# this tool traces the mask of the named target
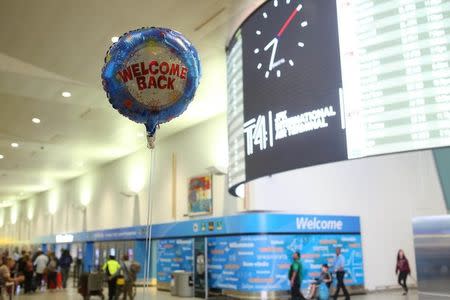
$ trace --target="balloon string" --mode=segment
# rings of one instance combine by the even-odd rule
[[[156,150],[154,147],[151,151],[150,165],[149,186],[147,208],[146,233],[146,243],[145,247],[146,251],[144,271],[144,285],[143,294],[144,298],[149,287],[149,282],[151,275],[151,269],[152,241],[151,242],[152,235],[152,221],[153,203],[151,194],[152,192],[152,181],[154,173],[155,168],[155,164]]]

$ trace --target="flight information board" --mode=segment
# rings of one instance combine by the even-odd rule
[[[442,0],[421,0],[381,1],[356,0],[352,1],[339,1],[339,26],[346,127],[348,155],[351,158],[402,151],[445,146],[450,145],[450,71],[449,64],[450,52],[449,48],[450,36],[450,2]]]
[[[233,129],[229,138],[232,185],[275,173],[324,163],[389,153],[450,146],[450,0],[272,0],[264,3],[243,23],[230,43],[227,51],[229,66],[229,101],[236,109],[229,110],[229,127]]]

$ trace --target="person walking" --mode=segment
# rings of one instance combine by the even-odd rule
[[[25,278],[24,285],[24,292],[25,294],[29,293],[34,292],[33,283],[33,273],[34,275],[33,263],[31,259],[28,255],[26,255],[24,256],[24,260],[25,266],[23,272]]]
[[[69,276],[71,264],[72,264],[73,260],[68,249],[62,249],[62,254],[59,260],[59,264],[61,272],[62,278],[62,287],[65,289],[67,286],[67,281]]]
[[[13,271],[16,264],[16,262],[12,257],[8,257],[5,259],[5,263],[0,266],[0,280],[2,284],[0,292],[0,300],[4,300],[3,294],[6,292],[9,296],[10,300],[11,299],[15,289],[15,286],[19,284],[24,280],[23,276],[19,276],[15,277],[12,274],[12,269]]]
[[[347,290],[344,282],[345,272],[345,259],[341,252],[342,252],[341,248],[337,246],[336,251],[336,256],[334,262],[334,272],[336,273],[336,277],[337,283],[336,290],[334,295],[334,299],[336,300],[338,296],[341,289],[342,289],[346,300],[350,300],[350,296]]]
[[[13,258],[16,263],[16,265],[19,260],[21,256],[19,253],[19,249],[17,246],[14,250],[13,254]]]
[[[47,268],[47,289],[51,291],[56,290],[57,286],[57,274],[58,262],[56,257],[54,253],[53,252],[49,252],[49,262]]]
[[[123,300],[127,300],[128,299],[133,300],[134,297],[133,292],[133,286],[136,279],[136,274],[133,272],[132,267],[132,263],[129,259],[129,258],[128,254],[124,254],[122,258],[121,265],[121,270],[125,280],[125,284],[122,288],[123,296]],[[118,296],[117,299],[119,298]]]
[[[25,265],[26,258],[28,258],[27,254],[25,250],[22,250],[21,253],[21,255],[17,262],[17,267],[18,273],[22,273],[23,274],[25,269],[26,263]]]
[[[290,267],[288,276],[290,284],[291,290],[291,300],[300,300],[304,299],[300,291],[302,278],[301,279],[302,273],[302,265],[300,259],[301,259],[301,255],[299,251],[295,251],[292,257],[293,261]]]
[[[24,273],[25,263],[24,258],[26,254],[26,250],[22,250],[20,256],[16,262],[15,271],[14,269],[13,275],[23,276],[26,274]],[[18,286],[17,291],[17,293],[20,293],[20,289],[21,291],[24,287],[24,282],[23,282]]]
[[[396,269],[396,273],[398,276],[398,281],[399,285],[404,289],[403,295],[407,295],[408,291],[407,282],[407,278],[410,273],[411,273],[408,259],[406,257],[403,250],[401,248],[398,252],[397,257]]]
[[[33,263],[35,267],[36,275],[35,280],[36,278],[36,289],[40,289],[42,287],[42,283],[43,277],[48,265],[49,261],[48,257],[41,251],[38,251],[37,256]]]
[[[108,260],[102,267],[103,271],[105,271],[108,278],[108,294],[109,300],[115,300],[116,290],[116,283],[117,277],[119,274],[120,269],[120,265],[115,258],[115,256],[111,255],[110,255]]]

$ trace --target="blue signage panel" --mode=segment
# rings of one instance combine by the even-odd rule
[[[298,215],[259,213],[247,214],[218,218],[213,218],[164,224],[157,224],[152,227],[152,238],[158,238],[192,236],[210,236],[240,234],[269,233],[360,233],[360,224],[359,217],[349,216]]]
[[[292,259],[292,254],[298,250],[302,253],[303,277],[302,288],[306,288],[320,273],[322,264],[326,263],[332,265],[335,255],[335,247],[340,246],[346,261],[346,285],[364,285],[363,261],[360,234],[307,234],[305,235],[262,235],[214,237],[208,238],[208,254],[209,284],[210,288],[215,288],[245,292],[276,291],[284,291],[289,290],[288,273]]]
[[[360,233],[360,217],[348,216],[304,215],[279,214],[269,213],[253,213],[225,217],[209,218],[187,221],[160,224],[156,224],[151,227],[151,235],[152,239],[160,239],[205,236],[233,235],[248,234],[273,233]],[[147,226],[136,226],[134,227],[122,228],[76,233],[73,234],[73,242],[129,240],[145,239],[147,234]],[[56,243],[55,236],[36,238],[36,242]]]
[[[157,257],[157,278],[158,282],[164,282],[169,283],[171,280],[171,274],[175,271],[180,270],[184,271],[193,272],[193,239],[169,239],[165,240],[158,240]]]
[[[136,226],[134,227],[119,228],[93,231],[65,234],[73,236],[73,242],[101,241],[110,241],[127,240],[146,239],[147,226]],[[35,241],[52,243],[56,243],[56,235],[46,236],[37,238]]]

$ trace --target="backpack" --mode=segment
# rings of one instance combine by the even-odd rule
[[[53,259],[51,259],[48,265],[48,270],[52,272],[55,272],[57,268],[57,262]]]
[[[134,260],[131,264],[130,269],[130,276],[131,276],[133,281],[136,281],[137,277],[137,275],[141,270],[141,266],[139,262],[135,261]]]

